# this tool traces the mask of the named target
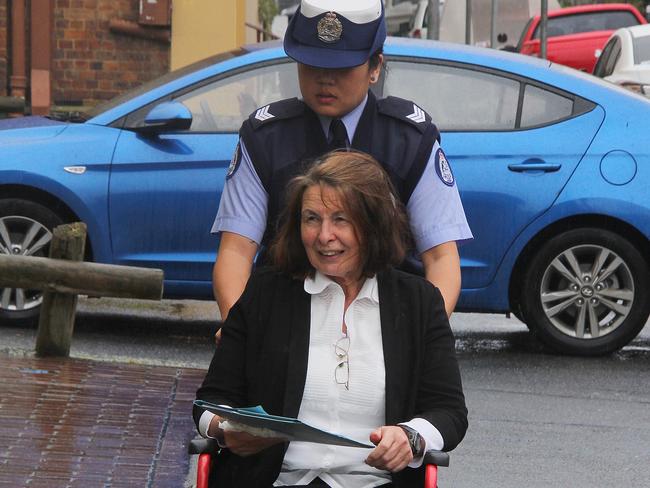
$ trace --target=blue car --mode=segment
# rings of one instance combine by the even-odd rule
[[[409,39],[389,39],[385,47],[387,69],[376,91],[378,96],[396,95],[414,100],[430,113],[442,132],[442,143],[451,162],[475,239],[461,247],[463,289],[458,310],[486,312],[514,312],[545,344],[568,354],[599,355],[622,347],[641,330],[650,313],[650,145],[647,131],[650,101],[576,71],[538,59],[500,51]],[[166,297],[211,298],[211,271],[219,241],[210,232],[242,119],[257,108],[276,100],[299,95],[295,65],[277,43],[257,45],[222,54],[171,73],[70,121],[35,118],[2,121],[0,135],[0,253],[46,255],[52,228],[62,222],[83,220],[89,228],[89,258],[97,262],[163,268]],[[42,298],[38,291],[0,289],[0,319],[33,320]]]

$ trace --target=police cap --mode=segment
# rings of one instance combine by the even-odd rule
[[[287,29],[284,40],[284,48],[288,56],[300,63],[321,68],[346,68],[360,65],[366,62],[372,54],[382,48],[386,35],[386,28],[382,0],[302,0]]]

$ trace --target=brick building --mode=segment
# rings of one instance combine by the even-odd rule
[[[52,105],[92,105],[110,98],[169,71],[170,47],[169,25],[154,26],[140,24],[140,0],[0,0],[0,95],[24,96],[29,104],[34,94],[31,84],[42,83],[43,77],[36,78],[32,59],[43,58],[43,49],[47,54],[44,59],[49,60],[50,99]],[[24,87],[21,95],[20,78],[14,71],[21,69],[15,58],[24,56]],[[46,25],[41,25],[39,7],[49,9]],[[36,35],[48,30],[52,35],[44,41]],[[24,28],[22,42],[19,31],[21,24]],[[24,14],[18,11],[24,5]],[[22,44],[24,49],[15,50]]]
[[[7,91],[8,78],[7,63],[8,54],[7,43],[7,0],[0,0],[0,96],[4,96],[8,94]]]

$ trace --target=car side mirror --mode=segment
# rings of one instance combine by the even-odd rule
[[[146,115],[143,126],[136,129],[139,133],[152,134],[188,130],[192,123],[192,114],[186,106],[179,102],[172,101],[170,102],[164,102],[157,105]]]

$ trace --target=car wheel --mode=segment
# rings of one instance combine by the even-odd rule
[[[525,277],[522,304],[528,327],[541,341],[560,352],[579,355],[597,355],[609,353],[623,347],[637,335],[645,324],[650,312],[650,301],[648,297],[649,272],[648,263],[640,252],[626,239],[612,232],[593,228],[583,228],[565,232],[549,240],[535,256]]]
[[[56,214],[42,205],[31,201],[20,199],[0,199],[0,253],[7,254],[44,257],[48,256],[53,228],[63,223],[62,219]],[[31,290],[11,288],[0,288],[0,321],[4,322],[8,320],[13,323],[32,324],[37,321],[42,299],[42,292],[38,290]]]

